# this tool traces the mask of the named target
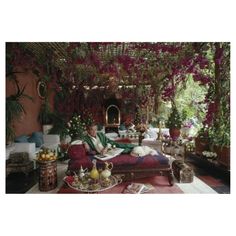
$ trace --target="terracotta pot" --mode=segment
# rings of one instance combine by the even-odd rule
[[[218,160],[217,158],[218,162],[219,163],[223,165],[229,169],[230,169],[230,148],[225,146],[221,147],[217,146],[214,145],[214,150],[217,154]]]
[[[209,151],[209,140],[207,138],[203,138],[197,137],[195,139],[195,150],[196,154],[202,155],[202,152],[205,151]]]
[[[169,130],[170,138],[171,136],[172,140],[176,141],[179,137],[180,135],[180,129],[176,128],[170,128]]]

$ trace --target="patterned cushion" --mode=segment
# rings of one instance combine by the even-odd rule
[[[14,153],[11,153],[9,157],[9,163],[25,163],[29,161],[29,153],[25,152],[18,152]]]

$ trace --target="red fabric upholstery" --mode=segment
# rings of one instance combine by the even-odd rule
[[[68,150],[68,154],[70,159],[80,160],[87,159],[86,152],[85,148],[83,144],[79,145],[71,145]]]
[[[122,143],[131,143],[131,140],[128,138],[118,138],[120,139],[115,139],[115,142]]]
[[[109,160],[108,161],[113,163],[114,167],[114,170],[119,169],[142,169],[157,168],[161,168],[170,167],[169,161],[166,157],[159,153],[157,154],[159,155],[147,155],[143,157],[134,157],[128,154],[122,154],[115,157]],[[95,157],[92,155],[86,155],[85,149],[83,145],[73,145],[69,148],[68,152],[70,160],[68,165],[68,169],[72,171],[77,170],[79,169],[81,165],[85,168],[92,168],[92,161]],[[98,168],[103,168],[104,166],[104,162],[99,160],[97,160],[97,164]]]

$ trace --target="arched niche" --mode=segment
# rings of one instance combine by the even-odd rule
[[[114,105],[109,105],[106,110],[106,125],[120,125],[120,110],[118,106]]]

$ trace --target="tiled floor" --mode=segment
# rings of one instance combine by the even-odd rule
[[[200,165],[194,160],[188,159],[187,162],[193,168],[195,175],[218,193],[223,194],[229,194],[230,192],[230,178],[229,173],[225,175],[216,171],[215,171],[211,168],[204,167]]]

